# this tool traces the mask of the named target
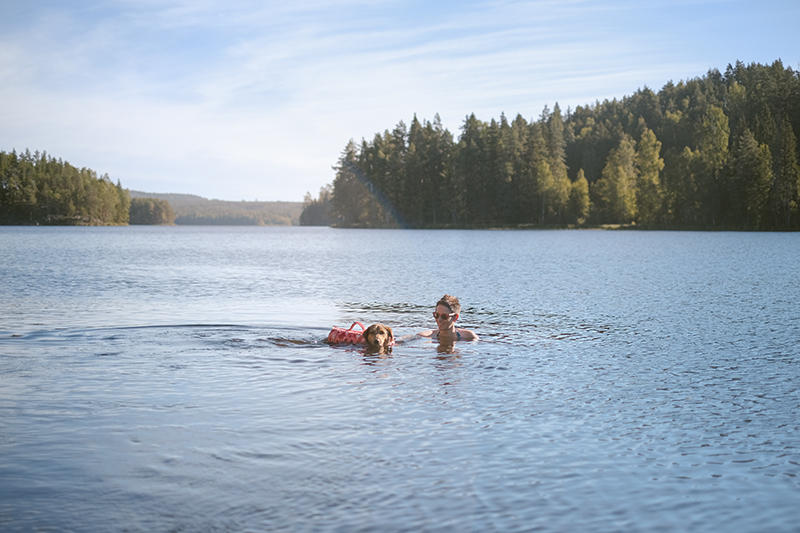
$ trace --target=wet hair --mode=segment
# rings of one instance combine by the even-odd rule
[[[461,306],[457,297],[446,294],[436,303],[436,306],[442,305],[448,308],[452,313],[460,314]]]

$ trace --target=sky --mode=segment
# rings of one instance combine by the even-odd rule
[[[220,200],[299,201],[334,180],[333,167],[350,139],[359,142],[416,117],[432,121],[436,113],[457,139],[464,118],[472,113],[484,121],[520,115],[530,121],[557,102],[563,110],[630,95],[646,86],[658,92],[665,83],[691,79],[736,62],[770,64],[779,59],[788,67],[800,71],[800,1],[618,0],[455,1],[329,0],[0,0],[0,151],[44,151],[77,167],[88,167],[131,190],[161,193],[187,193]]]

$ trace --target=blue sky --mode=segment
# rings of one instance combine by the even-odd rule
[[[625,96],[646,85],[658,91],[665,83],[703,76],[711,68],[722,69],[738,60],[768,64],[777,59],[800,71],[800,2],[703,0],[521,1],[470,1],[294,0],[290,2],[218,0],[3,0],[0,19],[0,151],[43,150],[78,167],[89,167],[136,191],[188,193],[225,200],[299,200],[333,180],[333,166],[349,139],[368,138],[416,115],[432,121],[435,112],[456,136],[466,115],[474,112],[481,121],[505,115],[538,118],[544,106],[558,102],[562,109]]]

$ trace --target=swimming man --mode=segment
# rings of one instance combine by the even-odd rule
[[[455,324],[460,315],[461,307],[457,297],[446,294],[437,302],[433,315],[436,321],[438,329],[419,332],[419,336],[432,338],[437,340],[450,342],[457,341],[468,341],[479,340],[479,337],[473,331],[456,327]]]

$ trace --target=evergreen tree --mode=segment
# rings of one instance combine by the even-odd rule
[[[500,123],[492,118],[485,130],[485,172],[484,176],[487,201],[482,223],[497,224],[505,220],[509,213],[509,204],[513,169],[510,162],[506,142],[509,136],[510,125],[502,113]]]
[[[167,200],[155,198],[133,198],[130,203],[130,224],[137,225],[164,225],[173,224],[176,217],[173,209]]]
[[[542,120],[532,122],[530,136],[533,161],[533,172],[535,179],[538,201],[537,210],[538,218],[537,222],[541,224],[547,223],[547,219],[548,209],[551,209],[550,200],[556,187],[556,181],[551,168],[548,148],[544,130],[546,122]],[[549,115],[546,107],[543,115]]]
[[[366,220],[368,211],[367,205],[369,201],[368,192],[361,178],[361,172],[357,165],[358,156],[356,143],[351,139],[343,151],[336,166],[336,176],[333,183],[333,199],[332,206],[334,216],[340,219],[345,227],[363,226],[367,224]]]
[[[687,146],[681,150],[671,149],[665,155],[665,166],[664,175],[665,181],[666,219],[669,224],[681,228],[698,226],[700,217],[700,205],[698,193],[698,184],[696,176],[696,153]]]
[[[591,206],[589,192],[589,186],[582,168],[578,172],[577,179],[571,183],[569,198],[568,221],[573,224],[584,224],[589,215]]]
[[[652,130],[644,126],[640,140],[637,144],[635,158],[637,179],[636,180],[636,203],[639,221],[651,225],[657,222],[662,208],[662,193],[660,179],[660,173],[664,166],[664,161],[660,156],[661,145]]]
[[[430,191],[433,200],[431,208],[431,224],[436,225],[447,223],[455,223],[457,219],[457,212],[462,202],[461,197],[461,191],[458,187],[454,187],[452,174],[453,158],[455,147],[452,134],[442,125],[441,119],[437,112],[432,123],[426,121],[425,130],[428,141],[427,148],[428,152]]]
[[[781,121],[775,161],[775,177],[773,189],[775,227],[782,229],[791,229],[793,213],[796,221],[798,217],[798,206],[800,202],[800,164],[798,166],[797,141],[788,116],[784,115]]]
[[[306,193],[303,204],[303,210],[300,215],[299,224],[302,226],[332,226],[337,222],[336,218],[332,215],[332,200],[333,192],[331,184],[320,188],[318,198],[313,198],[310,193]]]
[[[511,125],[511,134],[508,142],[511,153],[512,176],[513,174],[511,208],[512,206],[511,221],[519,224],[529,224],[535,222],[537,216],[534,207],[536,200],[535,156],[530,136],[530,128],[528,123],[519,113]]]
[[[426,193],[426,175],[427,155],[425,151],[425,142],[423,127],[415,115],[411,123],[408,134],[408,144],[405,165],[405,186],[403,190],[403,211],[407,221],[416,227],[420,227],[424,224],[427,205],[430,201]]]
[[[560,179],[565,166],[563,162],[563,124],[560,119],[560,114],[555,118],[547,105],[545,105],[533,130],[532,141],[534,145],[534,153],[538,192],[540,199],[540,223],[555,222],[553,214],[559,214],[561,186]]]
[[[637,213],[636,204],[636,162],[634,142],[629,136],[624,135],[618,147],[609,154],[601,179],[595,185],[596,206],[598,207],[600,220],[607,223],[620,223],[627,224],[634,221]]]
[[[547,117],[547,138],[549,157],[553,179],[552,187],[548,195],[550,199],[550,210],[556,221],[561,221],[563,212],[568,205],[571,183],[568,177],[568,170],[566,164],[564,124],[559,105],[555,103],[553,111]]]
[[[707,217],[710,217],[710,223],[712,227],[716,226],[720,210],[720,198],[721,194],[720,173],[728,159],[729,129],[728,119],[721,108],[716,106],[709,106],[697,126],[696,136],[698,148],[695,157],[698,164],[699,183],[704,211]]]
[[[456,173],[463,182],[465,193],[465,222],[471,224],[487,222],[488,202],[488,190],[485,178],[488,171],[488,155],[485,149],[486,142],[485,137],[486,124],[478,120],[472,113],[465,120],[461,128],[462,132],[460,136],[454,164]]]
[[[763,226],[765,213],[768,206],[770,184],[772,180],[771,158],[768,146],[757,142],[752,132],[747,128],[734,143],[734,151],[731,155],[732,183],[731,206],[728,208],[732,211],[731,226],[739,228],[758,228]]]
[[[120,224],[129,224],[129,214],[131,202],[130,194],[127,189],[123,189],[119,180],[115,186],[119,200],[117,204],[114,222]]]

